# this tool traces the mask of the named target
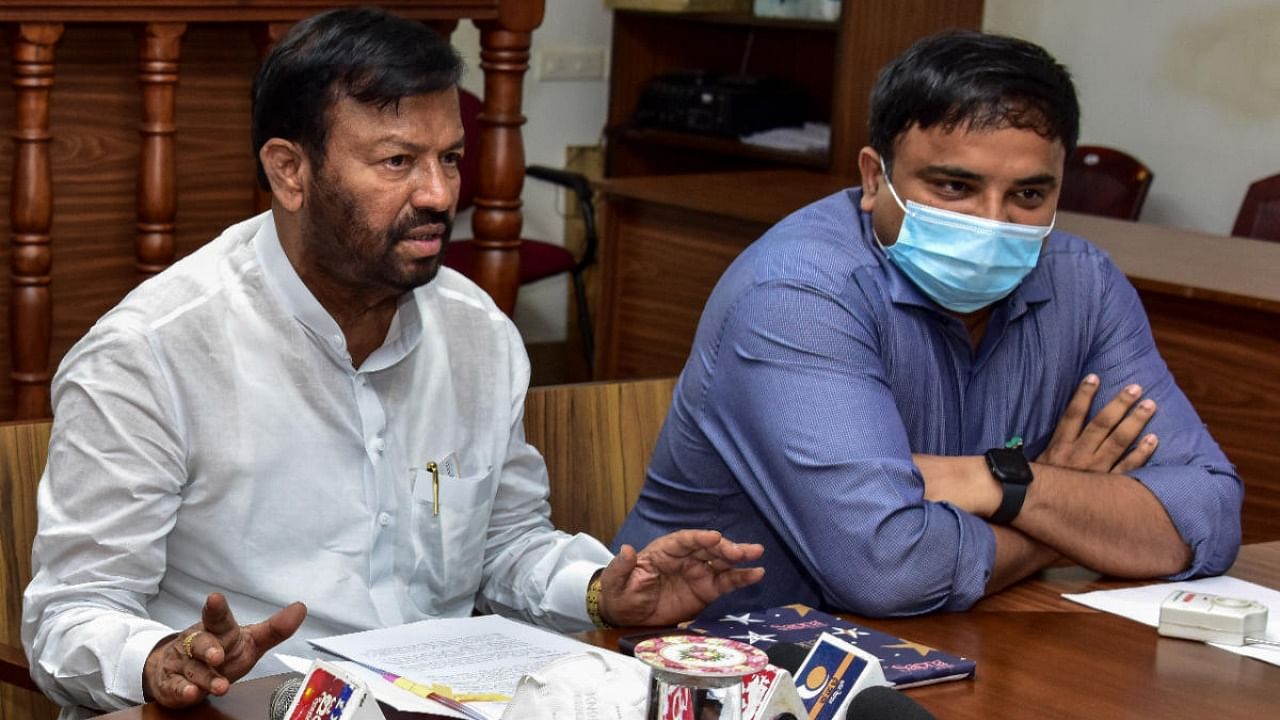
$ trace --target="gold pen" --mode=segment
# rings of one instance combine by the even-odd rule
[[[432,488],[433,516],[438,516],[439,512],[439,470],[436,461],[427,461],[425,468],[432,475]]]

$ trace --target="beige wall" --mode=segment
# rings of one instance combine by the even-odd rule
[[[1265,0],[986,0],[984,28],[1026,38],[1044,46],[1073,71],[1083,108],[1082,142],[1115,146],[1137,156],[1153,170],[1154,180],[1141,220],[1228,234],[1249,182],[1280,171],[1280,1]]]
[[[1082,141],[1118,147],[1139,156],[1156,175],[1142,215],[1144,221],[1228,234],[1249,182],[1280,171],[1280,0],[986,0],[985,28],[1017,35],[1044,45],[1074,72],[1083,108]],[[600,138],[607,106],[607,81],[539,81],[535,67],[525,79],[526,145],[528,161],[562,167],[567,145],[595,144]],[[608,46],[611,17],[602,0],[546,0],[546,19],[533,37],[533,64],[543,48],[554,46]],[[529,342],[564,339],[567,287],[561,278],[522,290],[515,319]],[[525,185],[525,221],[528,237],[563,238],[562,206],[553,191],[537,182]],[[474,69],[478,63],[475,30],[464,24],[454,37]],[[466,84],[477,82],[481,75],[473,69]]]

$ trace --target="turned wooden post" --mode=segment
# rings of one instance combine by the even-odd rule
[[[49,285],[51,268],[50,231],[52,219],[52,181],[50,155],[50,97],[54,79],[55,46],[64,31],[60,23],[24,23],[18,25],[12,47],[12,81],[15,92],[15,128],[10,210],[11,240],[11,291],[10,314],[11,378],[14,394],[14,416],[18,419],[45,417],[51,415],[49,397],[52,309]]]
[[[137,271],[143,279],[163,270],[173,262],[175,253],[174,241],[176,212],[175,121],[175,97],[182,37],[186,29],[186,23],[147,23],[141,32],[139,77],[142,95],[143,118],[140,127],[140,156],[136,199],[137,233],[135,249]]]
[[[520,196],[523,184],[525,160],[520,128],[526,120],[521,113],[523,76],[527,70],[532,30],[542,21],[542,3],[518,4],[519,10],[504,5],[504,14],[499,20],[477,23],[480,33],[480,66],[484,74],[484,103],[479,119],[481,128],[480,167],[472,226],[477,250],[473,277],[479,286],[487,291],[503,311],[510,315],[514,311],[519,285],[519,246],[522,221]]]

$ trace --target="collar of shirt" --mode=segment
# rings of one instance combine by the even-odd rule
[[[314,296],[297,273],[282,247],[272,218],[269,213],[252,240],[260,264],[267,282],[288,310],[321,344],[340,359],[350,363],[345,337],[337,323]],[[396,364],[416,347],[421,338],[423,321],[415,295],[424,289],[419,287],[418,291],[403,293],[383,343],[361,366],[360,371],[373,372]]]

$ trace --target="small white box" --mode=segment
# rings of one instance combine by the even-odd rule
[[[839,18],[841,10],[841,0],[753,0],[753,10],[755,15],[761,17],[773,17],[833,21]]]
[[[1247,637],[1261,638],[1265,635],[1268,611],[1266,607],[1254,601],[1176,590],[1161,604],[1158,629],[1159,635],[1235,645],[1244,645]]]

